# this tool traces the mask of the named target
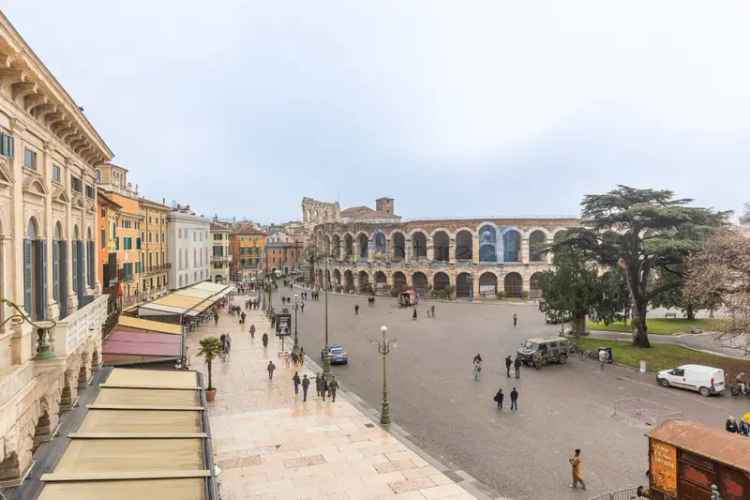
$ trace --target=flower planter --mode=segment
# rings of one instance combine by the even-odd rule
[[[210,402],[214,401],[216,394],[216,388],[206,389],[206,397],[208,402]]]

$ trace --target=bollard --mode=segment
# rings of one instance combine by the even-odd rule
[[[647,365],[645,360],[640,360],[640,370],[639,370],[641,374],[645,374],[647,369]]]

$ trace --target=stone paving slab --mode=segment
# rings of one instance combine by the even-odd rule
[[[269,323],[260,311],[247,311],[246,325],[239,325],[237,318],[222,312],[217,326],[212,322],[191,333],[188,342],[191,367],[206,371],[202,358],[195,357],[200,338],[230,332],[233,350],[225,363],[217,359],[213,366],[213,384],[218,390],[216,400],[208,405],[216,464],[221,468],[220,485],[222,500],[252,499],[257,500],[303,499],[356,500],[393,499],[410,500],[475,498],[387,431],[377,425],[339,391],[336,403],[318,399],[312,380],[307,402],[302,402],[302,391],[295,396],[291,379],[295,371],[312,378],[314,374],[308,367],[296,368],[278,357],[280,343],[272,333]],[[269,380],[266,368],[270,359],[277,365],[273,380]],[[269,334],[269,346],[264,350],[260,338],[265,331]],[[251,323],[256,325],[255,340],[247,332]]]

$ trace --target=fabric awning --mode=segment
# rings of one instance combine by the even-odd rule
[[[131,500],[145,498],[143,494],[148,493],[148,498],[155,498],[161,500],[205,500],[204,480],[199,478],[188,478],[184,479],[131,480],[127,481],[102,481],[80,482],[56,483],[46,484],[38,500]]]
[[[196,372],[186,371],[152,370],[141,369],[113,369],[110,375],[102,387],[109,387],[113,386],[137,388],[152,388],[199,389]]]
[[[116,330],[124,328],[136,329],[147,332],[154,332],[178,335],[182,334],[182,327],[178,324],[148,320],[129,316],[121,315],[118,320],[118,324],[113,328]]]

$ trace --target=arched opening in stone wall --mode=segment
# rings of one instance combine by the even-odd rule
[[[330,289],[331,285],[331,274],[330,270],[326,270],[325,273],[325,280],[324,287]]]
[[[354,253],[353,250],[353,239],[352,235],[348,234],[347,233],[344,237],[344,257],[348,259],[352,257]]]
[[[516,262],[520,261],[521,251],[521,238],[520,233],[516,230],[513,229],[506,231],[503,235],[504,262]]]
[[[540,279],[542,275],[540,272],[537,272],[532,274],[530,278],[529,289],[529,298],[541,298],[543,294],[541,288]]]
[[[529,260],[533,262],[540,262],[545,260],[546,236],[544,232],[540,230],[534,230],[529,237]]]
[[[408,288],[407,283],[406,275],[402,272],[398,271],[393,274],[393,288],[398,291],[404,290],[404,289]]]
[[[341,286],[341,272],[337,269],[336,268],[333,272],[334,285],[337,286]]]
[[[354,290],[354,283],[353,274],[351,270],[346,270],[344,273],[344,289],[348,292]]]
[[[450,281],[449,276],[443,272],[439,272],[434,275],[433,280],[433,289],[436,291],[440,291],[448,289],[450,286]]]
[[[412,285],[417,292],[421,295],[426,295],[429,286],[428,280],[425,274],[421,272],[415,272],[412,276]]]
[[[504,292],[506,297],[511,297],[520,298],[522,295],[523,287],[523,283],[522,278],[520,274],[516,272],[512,272],[507,274],[504,278]]]
[[[369,282],[369,277],[368,273],[364,271],[359,271],[358,277],[359,291],[362,293],[372,293],[372,288]]]
[[[395,261],[400,261],[405,259],[405,240],[404,236],[399,232],[397,232],[392,235],[391,239],[391,243],[393,248],[393,254],[392,259]]]
[[[497,277],[494,273],[490,272],[484,272],[479,278],[479,291],[481,296],[490,297],[496,297],[497,293]]]
[[[449,262],[449,238],[448,234],[444,231],[437,231],[433,236],[433,240],[434,260],[438,261]]]
[[[95,349],[92,354],[91,365],[93,370],[97,368],[98,368],[100,362],[99,359],[99,352]]]
[[[46,241],[40,233],[39,225],[35,217],[30,217],[26,229],[26,236],[23,242],[23,288],[24,294],[23,307],[33,321],[46,319],[46,306],[47,284],[46,273],[47,269],[46,250]]]
[[[473,247],[472,234],[467,230],[461,230],[456,235],[456,240],[455,259],[461,261],[472,260],[473,256]]]
[[[375,252],[381,254],[385,257],[386,255],[386,236],[381,232],[379,231],[374,234],[374,240]]]
[[[456,281],[456,298],[469,298],[473,297],[473,278],[471,274],[466,272],[458,274]]]
[[[375,287],[376,291],[381,291],[387,288],[387,278],[386,274],[382,271],[377,271],[374,276],[375,282]]]
[[[78,386],[82,388],[86,386],[87,384],[87,370],[86,365],[87,361],[84,356],[84,359],[79,370],[78,377]]]
[[[359,258],[363,259],[367,259],[369,254],[368,243],[368,237],[364,234],[360,234],[357,238],[359,250]]]
[[[341,251],[341,240],[339,236],[340,235],[334,235],[332,239],[332,247],[331,251],[332,253],[332,257],[335,259],[340,259]]]
[[[330,255],[331,249],[331,241],[330,236],[326,235],[323,240],[323,255],[328,256],[326,255]]]
[[[479,258],[481,262],[497,262],[497,251],[496,247],[497,243],[497,237],[496,230],[493,226],[485,225],[480,229],[479,238]]]
[[[427,254],[427,246],[426,235],[421,232],[416,232],[412,235],[413,257],[416,259],[421,259],[426,258]]]
[[[0,464],[0,482],[11,481],[20,481],[21,475],[20,466],[17,454],[15,451],[8,453],[4,460]]]

